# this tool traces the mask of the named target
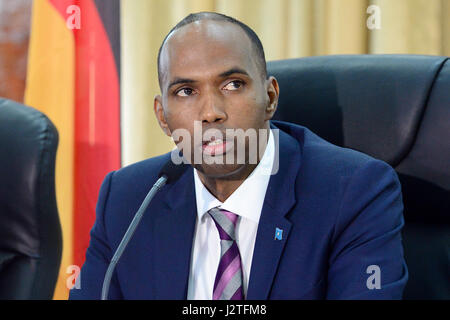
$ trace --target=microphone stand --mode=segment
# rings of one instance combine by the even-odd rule
[[[162,175],[156,182],[148,193],[134,217],[113,256],[106,272],[102,287],[101,300],[107,300],[112,275],[116,265],[127,245],[134,233],[142,217],[150,202],[154,196],[166,183],[168,179],[167,175]]]

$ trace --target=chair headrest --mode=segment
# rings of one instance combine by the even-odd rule
[[[303,125],[334,144],[355,149],[387,162],[396,169],[400,176],[404,193],[410,208],[426,208],[448,223],[450,219],[449,195],[450,183],[450,63],[449,57],[409,55],[340,55],[303,58],[268,62],[268,74],[276,76],[280,87],[279,105],[274,119],[287,121]],[[440,199],[434,209],[430,207],[431,199]],[[417,210],[422,215],[424,210]]]
[[[47,117],[39,111],[12,101],[0,98],[0,222],[0,249],[7,251],[19,253],[30,256],[35,256],[39,254],[39,244],[42,236],[40,226],[46,223],[45,219],[46,207],[57,208],[50,191],[54,191],[54,159],[58,142],[58,134],[56,129]]]

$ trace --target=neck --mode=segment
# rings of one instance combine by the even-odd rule
[[[257,165],[245,165],[237,170],[237,172],[231,176],[224,178],[213,178],[209,177],[198,171],[198,175],[201,181],[211,194],[215,196],[220,202],[224,202],[245,180],[253,171]]]

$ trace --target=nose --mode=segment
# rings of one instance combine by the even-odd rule
[[[203,124],[208,123],[223,122],[226,118],[226,114],[223,107],[224,107],[223,97],[221,95],[214,92],[210,92],[205,94],[202,103],[200,118]]]

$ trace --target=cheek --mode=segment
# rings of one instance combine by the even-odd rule
[[[246,123],[246,125],[241,126],[247,128],[260,126],[265,117],[265,109],[266,107],[264,99],[261,95],[253,94],[246,96],[242,97],[233,103],[233,117],[236,117],[236,121],[243,124]]]
[[[165,116],[166,121],[171,131],[176,129],[181,128],[189,130],[193,127],[193,123],[194,119],[192,117],[192,112],[189,112],[188,108],[181,105],[172,105],[167,107],[166,111]]]

